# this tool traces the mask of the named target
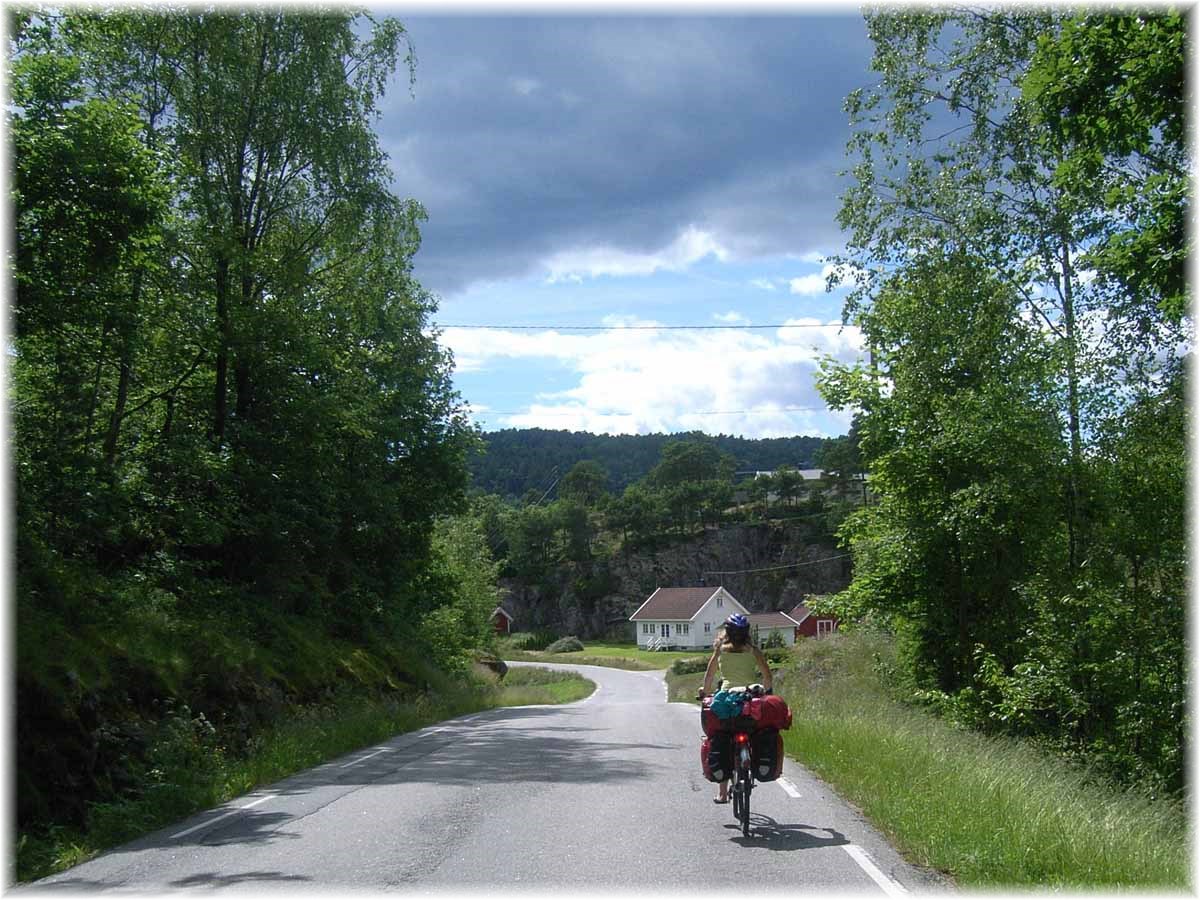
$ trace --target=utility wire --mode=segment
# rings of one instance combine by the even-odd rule
[[[678,325],[556,325],[506,325],[454,324],[438,323],[437,328],[444,329],[536,330],[573,331],[669,330],[737,330],[778,329],[787,328],[791,329],[847,327],[841,323],[800,323],[778,324]]]
[[[831,561],[848,558],[853,554],[843,554],[841,555],[821,559],[763,568],[741,570],[719,571],[707,571],[702,574],[706,575],[723,575],[744,574],[779,570],[806,566]]]
[[[769,409],[711,410],[688,411],[682,415],[703,415],[768,414],[786,412],[809,411],[825,411],[829,407],[822,406],[818,407],[780,407]],[[478,417],[487,416],[526,415],[535,414],[530,410],[506,411],[489,409],[481,412],[471,410],[470,414]],[[581,412],[590,412],[583,409],[551,409],[538,411],[535,415],[556,415],[560,416],[575,415]],[[630,416],[636,413],[616,411],[614,412],[594,412],[599,416]]]

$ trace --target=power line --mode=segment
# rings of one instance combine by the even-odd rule
[[[450,324],[439,323],[438,327],[444,329],[538,330],[571,331],[672,330],[723,330],[790,329],[848,327],[841,323],[798,323],[776,324],[675,325],[518,325]]]
[[[765,569],[739,569],[731,571],[717,572],[704,572],[704,575],[748,575],[752,572],[773,572],[782,569],[797,569],[804,565],[815,565],[819,563],[832,563],[834,559],[847,559],[851,557],[852,553],[843,553],[839,557],[827,557],[823,559],[811,559],[804,563],[789,563],[785,565],[770,565]]]
[[[565,416],[588,412],[598,416],[634,416],[635,412],[597,412],[581,408],[576,409],[561,409],[539,410],[535,413],[531,410],[507,411],[497,410],[471,411],[472,415],[477,416],[554,415]],[[707,410],[687,411],[681,414],[689,416],[700,415],[770,414],[784,412],[817,411],[827,411],[827,406],[817,407],[779,407],[771,409]]]

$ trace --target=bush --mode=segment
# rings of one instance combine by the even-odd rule
[[[533,652],[542,651],[555,641],[557,637],[551,630],[539,630],[532,632],[513,632],[499,642],[501,646],[507,645],[509,649]]]
[[[584,650],[584,646],[580,640],[574,636],[567,636],[557,640],[550,644],[545,648],[545,653],[558,653],[580,651]]]
[[[673,675],[680,675],[700,673],[706,670],[708,661],[708,657],[695,657],[678,659],[672,663],[670,670]]]
[[[764,655],[770,665],[775,666],[783,664],[792,658],[792,651],[786,647],[772,647],[763,650]]]

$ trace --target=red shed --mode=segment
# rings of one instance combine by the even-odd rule
[[[796,639],[803,637],[822,637],[837,630],[838,622],[836,616],[825,614],[815,614],[802,602],[787,614],[798,623],[795,632]]]
[[[491,620],[497,634],[500,635],[508,635],[512,630],[513,616],[501,606],[497,606],[491,615]]]

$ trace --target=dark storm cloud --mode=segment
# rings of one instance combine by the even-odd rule
[[[396,173],[395,190],[424,202],[429,214],[416,274],[429,287],[447,297],[472,282],[527,275],[555,251],[601,245],[647,254],[668,245],[688,224],[714,232],[720,243],[739,254],[804,252],[836,243],[837,178],[848,130],[841,104],[848,91],[867,82],[870,48],[860,16],[848,14],[833,16],[646,18],[404,16],[418,59],[415,99],[399,85],[389,97],[379,131]]]

